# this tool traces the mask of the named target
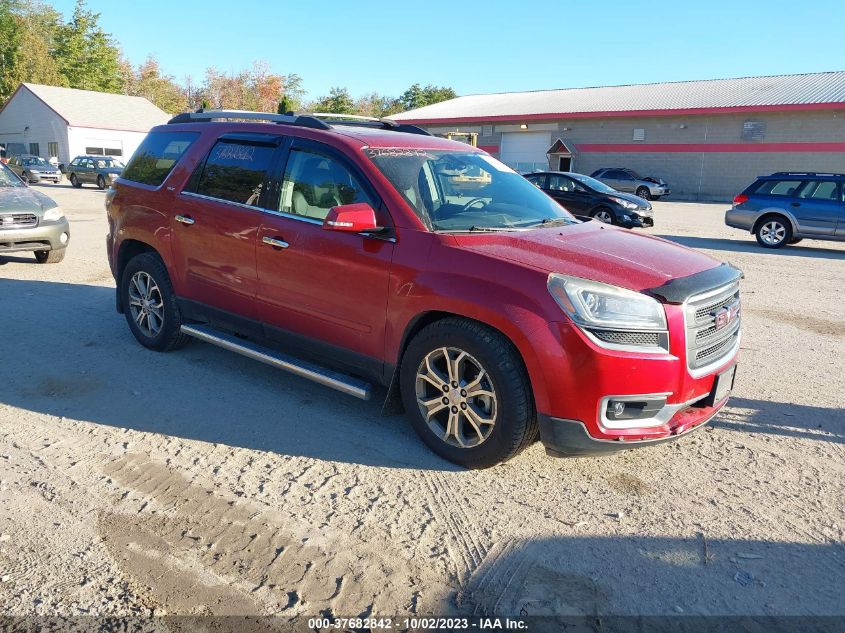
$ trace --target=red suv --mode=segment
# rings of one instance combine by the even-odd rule
[[[706,423],[724,405],[732,386],[740,339],[739,270],[704,255],[657,238],[642,236],[594,221],[580,222],[529,182],[483,151],[392,122],[323,115],[298,116],[202,111],[180,115],[151,131],[108,193],[108,255],[117,286],[117,305],[139,343],[166,352],[196,337],[359,397],[369,398],[372,384],[386,387],[386,403],[402,403],[420,437],[440,456],[468,467],[486,467],[511,457],[539,436],[550,453],[573,455],[629,448],[677,437]]]

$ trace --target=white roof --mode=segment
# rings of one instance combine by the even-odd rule
[[[132,96],[27,83],[23,83],[19,89],[27,89],[65,120],[69,126],[113,130],[147,132],[151,127],[168,122],[170,116],[145,98]]]
[[[435,122],[441,119],[471,119],[480,121],[494,117],[549,114],[562,115],[661,111],[739,109],[758,107],[775,109],[779,106],[793,106],[836,103],[845,105],[845,71],[834,72],[645,84],[472,95],[457,98],[401,113],[391,117],[397,120]]]

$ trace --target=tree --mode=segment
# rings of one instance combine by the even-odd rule
[[[402,106],[396,98],[380,95],[377,93],[373,93],[362,96],[355,101],[355,113],[366,116],[370,116],[378,118],[388,117],[402,111]]]
[[[0,99],[4,99],[11,95],[21,82],[42,83],[56,85],[63,85],[63,78],[59,72],[57,64],[52,54],[54,46],[54,37],[60,22],[60,14],[51,7],[39,3],[20,0],[0,0]]]
[[[416,82],[398,98],[404,110],[408,110],[422,107],[443,101],[455,98],[457,95],[452,88],[429,85],[422,87]]]
[[[126,94],[144,97],[166,112],[171,113],[183,112],[188,107],[186,91],[176,83],[172,76],[162,74],[158,60],[153,56],[149,56],[146,61],[139,66],[137,70],[133,70],[130,64],[130,72],[126,73],[124,65],[125,88]]]
[[[307,107],[308,111],[341,114],[354,114],[356,110],[355,104],[347,89],[342,87],[331,87],[329,95],[321,97]]]
[[[273,73],[266,62],[258,61],[249,69],[236,74],[227,74],[212,67],[207,69],[204,83],[201,90],[202,98],[209,101],[212,108],[249,110],[264,112],[276,112],[283,97],[287,97],[291,109],[297,109],[302,96],[301,79],[298,75],[292,74],[287,76]]]
[[[124,76],[121,71],[121,59],[120,52],[110,34],[105,33],[99,25],[100,14],[89,11],[86,7],[84,0],[77,0],[71,20],[57,29],[55,41],[56,45],[55,56],[60,73],[69,87],[107,92],[120,92],[123,88]]]

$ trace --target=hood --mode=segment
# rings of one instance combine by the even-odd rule
[[[56,202],[42,193],[28,187],[0,187],[0,213],[26,212],[33,213],[40,215],[47,210],[58,206]]]
[[[651,209],[651,204],[647,201],[639,197],[632,194],[617,191],[612,194],[604,194],[606,195],[620,198],[636,204],[642,208]]]
[[[548,272],[562,273],[640,291],[660,286],[671,280],[689,276],[719,266],[720,262],[698,252],[663,239],[634,233],[628,230],[593,222],[585,222],[567,226],[519,232],[466,234],[454,235],[459,245],[465,249],[500,259],[505,259]]]
[[[662,179],[657,179],[653,177],[643,177],[642,180],[644,181],[662,185],[666,184],[664,180]]]

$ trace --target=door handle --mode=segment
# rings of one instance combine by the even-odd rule
[[[180,215],[176,215],[174,219],[178,222],[188,225],[192,225],[195,224],[195,220],[189,216]]]
[[[277,249],[285,249],[289,247],[288,243],[280,239],[267,236],[262,238],[262,242]]]
[[[793,207],[799,207],[801,206],[800,203],[796,202],[792,202],[791,205]]]

